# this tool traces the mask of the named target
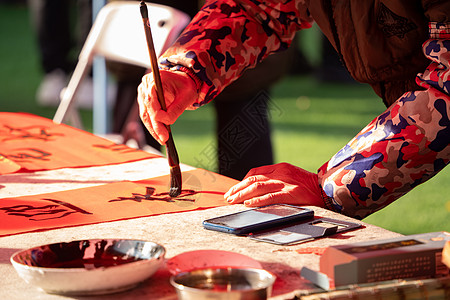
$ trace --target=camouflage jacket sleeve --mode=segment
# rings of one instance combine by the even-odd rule
[[[347,215],[358,218],[363,218],[387,205],[435,175],[449,163],[450,155],[450,68],[449,64],[450,54],[450,23],[430,23],[430,39],[423,44],[424,54],[432,61],[424,73],[418,75],[416,81],[424,90],[406,93],[382,114],[376,118],[332,158],[319,169],[319,183],[328,197],[327,202],[330,208]]]
[[[271,53],[284,50],[289,46],[293,39],[296,31],[302,28],[309,28],[312,21],[308,15],[305,7],[301,4],[302,0],[273,1],[241,0],[234,1],[230,0],[215,1],[209,0],[191,22],[172,47],[161,56],[160,62],[163,68],[187,72],[197,83],[199,90],[199,98],[194,105],[198,107],[210,101],[228,85],[242,74],[247,68],[251,68]]]

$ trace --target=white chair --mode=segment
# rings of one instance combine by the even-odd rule
[[[54,116],[53,121],[57,123],[64,123],[70,114],[72,126],[81,128],[82,124],[78,112],[73,105],[77,91],[82,80],[90,70],[95,56],[101,56],[107,59],[131,64],[144,67],[151,68],[144,28],[138,1],[115,1],[106,5],[100,10],[80,53],[77,64],[67,86],[61,94],[61,101]],[[147,3],[149,18],[155,49],[157,56],[161,55],[175,40],[191,19],[188,15],[174,8],[162,5]]]

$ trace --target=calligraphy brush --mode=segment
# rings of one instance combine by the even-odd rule
[[[145,1],[140,1],[140,10],[144,26],[148,49],[150,56],[151,66],[158,100],[163,110],[166,110],[166,107],[163,90],[160,76],[158,64],[153,42],[147,8]],[[180,168],[178,154],[173,139],[170,126],[166,125],[169,135],[166,145],[167,155],[170,168],[170,184],[169,197],[175,197],[181,194],[182,187],[182,177]]]

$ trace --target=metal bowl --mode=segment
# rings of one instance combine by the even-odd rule
[[[155,273],[164,263],[165,248],[158,244],[147,241],[115,239],[94,239],[44,245],[17,252],[11,256],[11,262],[18,273],[25,281],[49,293],[55,294],[76,295],[107,294],[126,290],[132,288]]]
[[[273,274],[263,269],[241,268],[212,268],[210,269],[201,269],[188,272],[183,272],[171,277],[170,281],[177,291],[178,299],[183,300],[193,300],[214,299],[221,300],[225,299],[230,300],[238,299],[243,300],[267,299],[271,294],[273,284],[276,278]]]

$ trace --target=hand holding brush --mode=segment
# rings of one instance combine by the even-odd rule
[[[157,97],[162,109],[166,111],[166,106],[159,69],[157,58],[154,47],[153,39],[152,37],[147,7],[144,1],[140,1],[140,10],[144,26],[148,48],[150,57],[152,73],[153,75]],[[170,169],[170,184],[169,197],[175,197],[181,194],[182,188],[182,177],[180,168],[178,154],[173,139],[170,126],[166,125],[169,137],[165,145]]]

